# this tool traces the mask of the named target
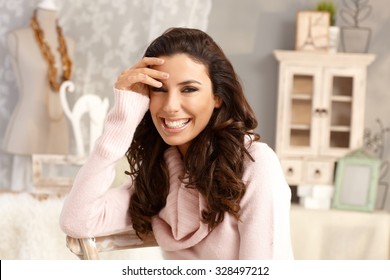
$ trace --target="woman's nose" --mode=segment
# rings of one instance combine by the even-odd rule
[[[180,110],[181,103],[180,98],[180,96],[174,92],[168,92],[164,101],[164,103],[163,110],[168,113],[172,113],[177,112]]]

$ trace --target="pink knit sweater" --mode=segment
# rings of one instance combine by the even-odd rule
[[[247,185],[247,190],[241,201],[240,221],[226,213],[223,221],[212,232],[208,232],[208,228],[200,219],[200,214],[205,205],[204,200],[197,190],[185,188],[178,178],[184,173],[183,163],[177,147],[171,147],[166,151],[165,156],[170,176],[170,188],[165,207],[152,220],[153,231],[166,259],[293,259],[290,235],[290,223],[289,216],[291,192],[285,180],[278,160],[275,154],[266,144],[257,142],[248,149],[256,162],[246,161],[243,180]],[[107,116],[103,134],[97,141],[93,151],[75,179],[74,185],[64,204],[60,219],[60,226],[66,234],[75,237],[93,237],[124,230],[131,229],[131,221],[128,214],[128,208],[131,192],[131,180],[119,188],[110,188],[115,176],[115,164],[124,155],[130,144],[135,130],[149,106],[149,98],[136,93],[114,89],[116,103]]]

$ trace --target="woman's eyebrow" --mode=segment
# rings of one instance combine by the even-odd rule
[[[178,85],[184,85],[196,83],[197,84],[201,85],[203,84],[199,81],[195,80],[188,80],[178,83]]]

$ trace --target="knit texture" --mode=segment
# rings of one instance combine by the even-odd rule
[[[248,149],[255,161],[245,160],[243,180],[247,187],[246,192],[240,203],[241,209],[239,220],[226,212],[223,222],[210,232],[207,225],[201,221],[201,213],[205,206],[205,201],[196,189],[184,187],[179,178],[184,175],[184,164],[177,147],[169,147],[163,156],[168,166],[170,187],[165,206],[152,220],[152,226],[155,237],[163,252],[166,259],[293,259],[290,235],[290,206],[291,192],[285,180],[276,154],[264,143],[255,142]],[[74,184],[64,204],[60,219],[61,228],[67,234],[74,237],[94,237],[131,229],[132,225],[128,210],[132,188],[131,179],[118,188],[110,188],[115,176],[115,165],[124,155],[131,143],[135,129],[148,109],[149,97],[129,91],[114,89],[115,103],[107,116],[103,134],[97,141],[89,158],[76,176]]]

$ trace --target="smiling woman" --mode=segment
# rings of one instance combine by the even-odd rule
[[[289,259],[293,257],[291,248],[289,215],[291,194],[275,153],[265,144],[259,142],[259,135],[253,132],[258,124],[247,101],[232,65],[212,38],[200,30],[184,28],[172,28],[153,41],[147,49],[143,58],[136,65],[122,72],[115,84],[115,103],[107,117],[103,135],[99,138],[89,159],[78,174],[73,187],[65,203],[61,217],[61,228],[72,237],[92,237],[133,228],[141,238],[152,232],[166,259]],[[129,164],[129,181],[117,188],[109,188],[114,178],[115,163],[126,153]]]

